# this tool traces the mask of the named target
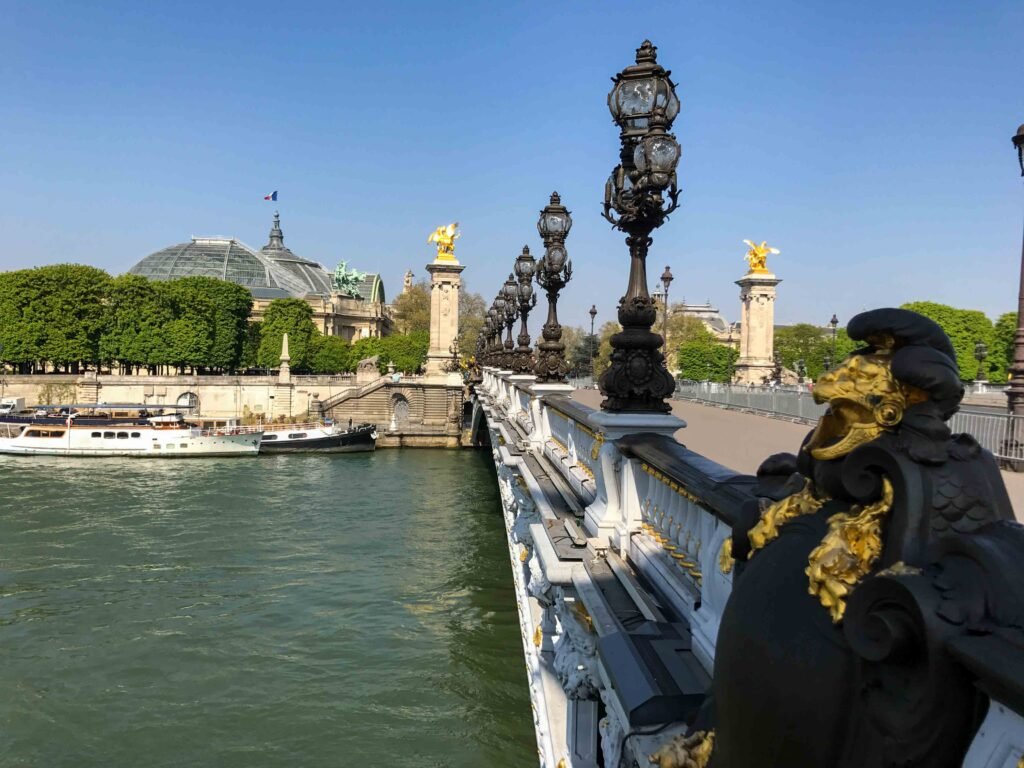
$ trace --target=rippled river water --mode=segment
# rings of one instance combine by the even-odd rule
[[[495,483],[484,455],[467,451],[383,450],[372,454],[171,461],[0,457],[0,766],[290,766],[520,766],[535,764],[535,749],[516,611]]]

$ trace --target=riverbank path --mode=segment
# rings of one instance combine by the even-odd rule
[[[687,427],[676,432],[675,438],[692,450],[741,473],[754,474],[762,461],[771,454],[782,452],[796,452],[810,427],[805,425],[759,415],[694,403],[689,401],[672,400],[672,413],[687,422]],[[1003,477],[1018,520],[1024,523],[1024,473],[1002,471]],[[599,408],[602,397],[598,390],[583,389],[573,392],[574,399],[590,407]]]

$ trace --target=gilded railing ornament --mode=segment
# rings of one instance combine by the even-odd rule
[[[809,591],[818,597],[821,603],[828,611],[833,622],[839,622],[845,613],[847,595],[870,571],[882,552],[882,528],[885,516],[890,510],[893,499],[893,486],[887,478],[883,478],[882,499],[863,507],[855,505],[849,513],[838,513],[829,518],[829,532],[818,547],[811,553],[806,571],[809,581]]]
[[[713,751],[715,736],[714,731],[706,732],[701,731],[696,733],[677,737],[663,746],[656,752],[648,757],[649,762],[656,765],[660,768],[706,768],[710,761]]]
[[[685,746],[678,740],[650,758],[660,765],[712,765],[716,768],[787,767],[832,768],[960,768],[987,706],[987,692],[1024,689],[1024,596],[1016,586],[1024,581],[1024,527],[1017,524],[995,459],[967,435],[952,435],[946,423],[959,406],[963,391],[952,343],[934,322],[906,310],[882,309],[856,315],[846,330],[864,346],[818,380],[813,397],[829,407],[796,455],[780,454],[765,461],[758,473],[757,497],[743,502],[719,558],[720,571],[732,574],[732,589],[718,629],[710,698],[688,725],[694,736],[714,733],[714,738]],[[709,762],[698,762],[694,746],[713,752]],[[646,520],[660,526],[656,509]]]

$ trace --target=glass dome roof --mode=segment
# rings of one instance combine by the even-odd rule
[[[268,244],[258,251],[233,238],[203,238],[193,237],[191,241],[166,248],[145,257],[128,271],[155,280],[168,280],[187,276],[202,275],[227,280],[247,287],[258,298],[304,297],[310,294],[330,294],[333,290],[333,276],[318,263],[297,256],[284,246],[279,216],[276,212]]]

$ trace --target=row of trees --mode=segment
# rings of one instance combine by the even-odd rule
[[[102,270],[86,266],[64,264],[0,273],[0,359],[27,373],[50,364],[58,370],[76,372],[85,367],[117,362],[126,371],[163,366],[219,371],[235,369],[241,364],[252,297],[244,287],[207,277],[187,277],[160,283],[132,274],[112,277]]]
[[[339,336],[323,336],[312,321],[312,310],[308,303],[299,299],[278,299],[269,304],[262,322],[252,324],[251,335],[255,337],[255,365],[267,368],[278,368],[284,333],[288,333],[290,365],[293,370],[325,374],[354,371],[360,360],[377,356],[379,372],[385,372],[390,362],[398,371],[414,373],[424,365],[429,345],[429,330],[418,329],[406,334],[358,339],[351,343]]]
[[[363,339],[351,344],[342,338],[322,335],[313,323],[313,311],[306,301],[292,298],[275,300],[268,305],[263,322],[249,323],[253,300],[248,289],[231,282],[198,275],[161,282],[130,274],[113,277],[94,267],[64,264],[0,273],[0,360],[24,374],[48,369],[76,373],[88,367],[116,367],[127,373],[168,368],[181,372],[230,372],[255,368],[278,368],[283,334],[288,333],[292,369],[298,372],[336,373],[354,370],[359,360],[377,355],[382,372],[391,361],[399,371],[416,372],[424,363],[429,341],[427,323],[405,335]]]

